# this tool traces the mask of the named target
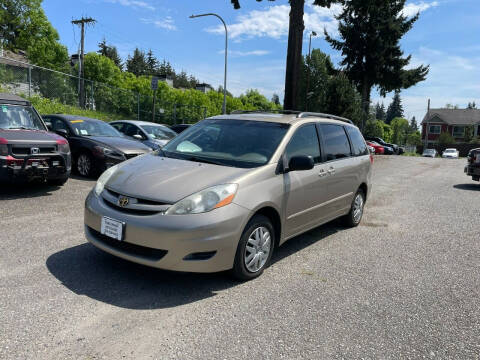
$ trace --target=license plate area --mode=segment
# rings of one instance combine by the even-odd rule
[[[124,234],[125,223],[108,217],[103,216],[101,222],[101,234],[105,235],[122,242]]]

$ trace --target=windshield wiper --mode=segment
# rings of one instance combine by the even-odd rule
[[[184,159],[189,161],[200,162],[210,164],[225,166],[230,166],[222,162],[208,159],[201,157],[189,155],[190,156],[186,156]]]

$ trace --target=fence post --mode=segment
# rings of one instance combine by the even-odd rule
[[[176,123],[176,111],[177,105],[178,104],[174,103],[173,116],[173,120],[175,125]]]
[[[29,84],[28,89],[28,93],[29,95],[27,96],[31,97],[31,68],[29,65],[28,70],[28,80]]]
[[[140,95],[141,94],[137,93],[137,120],[140,120]]]
[[[207,109],[208,108],[204,107],[204,115],[203,119],[205,119],[207,114]]]
[[[96,110],[96,107],[94,107],[94,81],[91,81],[91,108],[92,110]]]

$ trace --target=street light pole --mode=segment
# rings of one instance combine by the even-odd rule
[[[190,18],[194,18],[208,16],[214,16],[218,18],[223,23],[225,30],[225,50],[224,71],[224,78],[223,95],[224,95],[222,107],[222,113],[226,115],[226,102],[227,80],[227,62],[228,40],[228,32],[226,24],[222,17],[217,14],[213,13],[205,13],[207,14],[191,15]]]
[[[307,65],[307,81],[305,93],[305,111],[309,110],[308,109],[308,95],[310,79],[310,70],[308,62],[310,61],[311,53],[311,42],[312,36],[317,36],[317,33],[313,31],[310,33],[309,40],[309,46],[307,62],[306,67]]]

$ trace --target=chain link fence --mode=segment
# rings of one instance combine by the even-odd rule
[[[207,107],[195,106],[161,101],[161,95],[156,98],[155,114],[153,116],[153,100],[152,96],[94,81],[80,78],[76,76],[33,65],[17,60],[0,56],[0,86],[4,91],[26,97],[32,97],[37,96],[64,104],[109,114],[117,118],[142,120],[168,124],[187,123],[193,123],[207,117]]]

